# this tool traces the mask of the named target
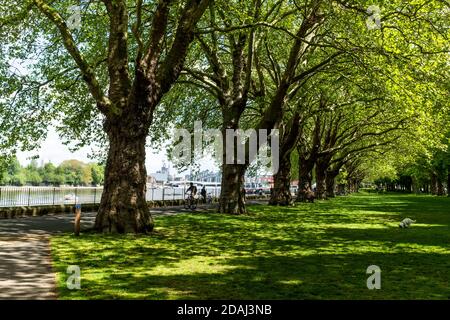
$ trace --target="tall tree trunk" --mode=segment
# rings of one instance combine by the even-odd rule
[[[319,199],[326,199],[326,170],[324,170],[318,166],[316,166],[316,198]]]
[[[291,205],[293,201],[292,196],[290,189],[291,179],[291,169],[290,152],[289,155],[281,158],[279,164],[279,168],[278,172],[274,175],[274,186],[269,203],[271,205],[277,205],[286,206]]]
[[[447,180],[447,194],[449,198],[450,196],[450,164],[447,169],[448,169]]]
[[[326,197],[330,198],[334,198],[335,196],[335,182],[336,178],[339,173],[339,169],[337,172],[337,173],[334,171],[327,171],[325,180],[326,182]]]
[[[296,201],[299,202],[305,202],[307,194],[312,193],[312,171],[314,167],[314,161],[309,161],[300,155],[299,160],[299,180],[298,191]]]
[[[113,124],[105,125],[109,140],[109,146],[108,157],[105,170],[105,175],[104,188],[99,209],[95,223],[95,229],[100,232],[119,233],[126,233],[130,232],[141,233],[152,232],[154,223],[146,201],[146,186],[145,147],[147,130],[141,130],[141,134],[137,134],[139,129],[131,126],[128,117]]]
[[[237,164],[237,143],[239,143],[238,138],[233,139],[233,145],[231,148],[227,148],[226,130],[232,129],[236,131],[239,127],[239,119],[240,115],[236,110],[234,114],[223,114],[225,121],[222,131],[223,143],[222,166],[222,172],[221,191],[219,201],[219,212],[229,214],[243,214],[247,213],[245,198],[245,175],[248,165],[246,164]],[[233,150],[234,156],[234,163],[227,163],[227,156],[227,149]],[[238,109],[235,104],[232,108],[228,109],[234,110]],[[227,110],[224,106],[222,110]]]
[[[335,181],[334,177],[329,177],[327,173],[326,178],[326,197],[329,198],[334,198],[335,196]]]
[[[300,202],[304,202],[307,200],[307,196],[312,193],[312,173],[314,166],[315,161],[310,154],[309,158],[308,158],[301,154],[300,148],[298,151],[299,155],[298,164],[298,184],[297,199],[294,201]]]
[[[411,176],[409,176],[407,180],[406,190],[408,193],[412,193],[413,191],[413,181]]]
[[[327,160],[323,159],[318,159],[316,162],[315,173],[316,171],[316,198],[319,199],[326,199],[326,176],[328,164],[329,163]]]
[[[231,164],[227,164],[224,162],[222,166],[222,173],[221,192],[219,202],[219,213],[236,214],[246,214],[245,194],[244,192],[245,182],[246,165]]]
[[[437,180],[437,195],[440,196],[444,196],[445,194],[444,188],[444,184],[442,180],[439,177]]]
[[[297,112],[288,124],[284,129],[284,133],[282,138],[282,142],[280,146],[279,169],[274,178],[274,187],[269,203],[271,205],[280,205],[284,206],[291,205],[293,202],[292,195],[290,190],[291,182],[291,154],[297,143],[300,131],[300,116]]]
[[[435,173],[431,173],[430,178],[430,186],[431,194],[433,195],[437,195],[438,193],[438,178],[436,174]]]
[[[416,193],[414,194],[418,194],[420,193],[420,189],[418,185],[417,178],[414,176],[411,177],[412,181],[412,192]]]
[[[348,185],[349,193],[353,193],[357,192],[357,183],[356,179],[350,178],[348,180]],[[389,185],[387,185],[386,188],[387,191],[389,191]]]
[[[357,179],[356,182],[356,192],[358,193],[360,192],[360,188],[362,183],[362,180],[361,179]]]

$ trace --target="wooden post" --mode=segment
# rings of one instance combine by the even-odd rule
[[[75,207],[75,213],[74,230],[75,236],[79,236],[80,232],[81,213],[81,204],[76,204]]]
[[[30,206],[30,202],[31,192],[31,188],[28,188],[28,208]]]

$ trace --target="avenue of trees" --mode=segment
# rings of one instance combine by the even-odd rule
[[[389,161],[385,165],[385,169],[386,175],[378,174],[374,180],[377,186],[388,191],[401,191],[411,193],[426,193],[439,196],[450,195],[450,143],[449,134],[445,137],[446,149],[432,149],[422,153],[416,161],[403,164],[397,162]]]
[[[6,162],[0,169],[0,185],[13,186],[23,186],[27,185],[36,186],[60,186],[64,185],[77,186],[98,186],[103,184],[104,171],[104,167],[95,163],[91,163],[87,164],[77,160],[69,160],[63,161],[60,165],[56,166],[50,162],[39,165],[37,160],[33,160],[26,166],[21,166],[17,159],[14,157]]]
[[[405,175],[417,180],[415,188],[425,183],[423,174],[430,178],[437,194],[448,172],[448,146],[450,74],[449,3],[444,0],[391,1],[387,2],[330,0],[189,0],[183,1],[109,0],[80,2],[81,26],[73,29],[68,22],[73,13],[68,9],[77,3],[69,0],[4,0],[0,5],[0,148],[11,153],[18,149],[32,151],[45,137],[48,124],[57,120],[60,136],[80,146],[96,142],[107,147],[103,195],[95,226],[99,232],[150,232],[154,223],[145,199],[146,178],[145,147],[149,141],[158,144],[170,136],[170,129],[178,127],[193,130],[193,122],[200,119],[205,127],[218,128],[224,133],[228,129],[280,130],[280,169],[275,175],[275,184],[270,203],[274,205],[289,205],[295,200],[303,201],[311,191],[314,177],[317,198],[333,197],[337,181],[344,179],[353,192],[364,178],[382,179],[387,177],[382,170],[390,171],[392,180]],[[221,213],[242,214],[246,212],[245,199],[242,194],[244,176],[252,164],[226,164],[224,153],[221,157],[222,186],[219,204]],[[296,200],[289,191],[290,182],[297,178],[301,183]],[[258,141],[259,149],[266,141]],[[379,4],[380,12],[372,8]]]

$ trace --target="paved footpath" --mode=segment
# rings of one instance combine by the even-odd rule
[[[53,234],[73,231],[74,214],[66,214],[62,215],[52,215],[37,217],[29,217],[17,219],[0,219],[0,299],[56,299],[56,277],[52,269],[49,238]],[[150,210],[154,216],[172,215],[191,211],[179,207],[175,208],[159,208]],[[93,226],[95,219],[95,213],[82,213],[81,229],[86,230]],[[195,212],[207,211],[207,208],[198,208]]]

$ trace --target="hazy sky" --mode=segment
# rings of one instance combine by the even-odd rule
[[[47,162],[51,162],[58,166],[63,160],[76,159],[85,162],[93,161],[87,157],[92,148],[86,147],[74,152],[70,152],[67,146],[64,145],[55,130],[51,127],[49,130],[46,141],[41,146],[39,150],[32,152],[19,152],[17,156],[19,161],[22,165],[30,163],[30,157],[37,155],[39,156],[38,163],[42,161]],[[153,150],[147,147],[146,165],[148,173],[154,173],[162,167],[164,161],[169,165],[165,151]],[[217,168],[211,159],[204,159],[201,163],[202,170],[210,169],[209,170],[217,171]],[[170,172],[174,174],[174,169],[170,166]]]

